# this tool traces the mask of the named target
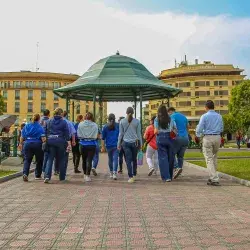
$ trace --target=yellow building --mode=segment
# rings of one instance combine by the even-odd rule
[[[232,66],[234,65],[222,65],[214,64],[208,61],[201,64],[200,65],[196,59],[196,64],[190,65],[185,61],[180,64],[179,67],[163,70],[159,76],[159,78],[168,84],[182,89],[184,91],[178,96],[170,100],[170,106],[176,107],[177,111],[181,112],[187,116],[192,126],[195,127],[201,115],[204,114],[204,105],[207,99],[215,101],[216,111],[223,115],[224,114],[228,113],[228,105],[232,88],[244,79],[245,75],[241,73],[245,70]],[[160,101],[150,101],[149,106],[149,112],[150,116],[157,114],[157,109],[162,102]]]
[[[40,72],[22,71],[20,72],[8,72],[0,73],[0,94],[4,97],[5,105],[4,114],[14,114],[18,116],[19,123],[21,123],[25,120],[29,121],[33,113],[42,113],[44,109],[48,109],[51,111],[58,107],[66,109],[66,101],[53,94],[53,89],[67,85],[73,82],[80,76],[71,74],[54,73]],[[69,119],[73,118],[72,112],[74,107],[74,119],[79,114],[86,114],[87,111],[93,112],[93,106],[92,102],[76,101],[71,100],[69,104]],[[107,113],[107,104],[103,103],[103,117],[106,117]],[[99,114],[99,108],[97,104],[97,119]]]

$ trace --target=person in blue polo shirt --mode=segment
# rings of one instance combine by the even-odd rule
[[[108,155],[108,161],[110,173],[110,178],[112,178],[117,181],[118,158],[119,154],[117,147],[119,132],[119,124],[115,122],[115,118],[116,119],[114,114],[110,114],[108,118],[109,123],[104,126],[102,133],[102,140],[106,141],[105,142],[105,145],[107,149]]]
[[[39,125],[40,116],[39,114],[35,114],[32,119],[32,122],[27,124],[23,129],[21,135],[19,148],[22,150],[23,140],[24,142],[24,162],[23,175],[23,179],[24,181],[28,181],[28,177],[31,163],[34,156],[36,157],[36,164],[35,175],[36,179],[41,179],[42,169],[43,156],[42,145],[42,140],[45,136],[44,134],[44,130],[40,124]]]
[[[171,107],[167,110],[171,118],[175,123],[177,128],[177,137],[173,141],[174,153],[177,158],[177,167],[175,166],[173,179],[174,178],[175,179],[181,174],[183,169],[184,155],[189,143],[188,130],[188,121],[186,117],[182,114],[178,112],[176,112],[175,108]]]

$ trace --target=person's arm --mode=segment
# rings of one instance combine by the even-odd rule
[[[141,125],[139,121],[137,128],[137,134],[140,144],[140,149],[142,146],[142,140],[141,129]]]
[[[204,133],[205,125],[205,117],[203,114],[200,119],[199,124],[197,125],[196,132],[196,136],[198,137],[202,137],[200,136]]]
[[[121,148],[121,142],[124,135],[124,130],[122,125],[122,121],[120,121],[119,128],[118,144],[117,147],[119,151]]]
[[[45,134],[44,128],[39,124],[39,129],[41,134],[41,138],[42,142],[45,142],[46,139]]]
[[[68,146],[71,146],[70,137],[70,133],[68,125],[66,121],[64,121],[64,127],[63,132],[66,140],[68,144]]]
[[[148,139],[149,135],[149,127],[147,127],[145,131],[143,139],[144,138],[146,141]]]
[[[75,139],[75,135],[76,131],[73,123],[71,122],[69,122],[70,128],[70,134],[72,141],[72,146],[75,146],[76,144]]]

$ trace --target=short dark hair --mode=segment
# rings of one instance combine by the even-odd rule
[[[208,109],[213,110],[214,108],[214,102],[211,100],[207,100],[205,105]]]
[[[176,111],[174,107],[170,107],[169,109],[168,107],[168,111],[176,112],[174,111]]]
[[[49,116],[50,115],[50,111],[47,109],[46,108],[43,112],[44,117],[45,116]]]
[[[68,114],[66,110],[64,110],[63,113],[63,117],[67,117]]]

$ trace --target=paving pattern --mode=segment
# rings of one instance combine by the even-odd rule
[[[187,250],[206,249],[222,250],[227,249],[238,250],[250,249],[250,188],[236,184],[226,180],[222,181],[222,187],[212,187],[206,185],[207,176],[204,172],[186,167],[183,176],[179,179],[171,183],[162,183],[158,176],[147,177],[147,166],[140,168],[136,184],[127,184],[127,174],[120,175],[117,181],[110,180],[107,171],[107,155],[101,155],[99,170],[99,175],[93,178],[92,182],[87,184],[82,181],[82,175],[73,174],[71,164],[68,173],[68,181],[61,184],[55,176],[52,184],[45,184],[41,181],[35,181],[32,175],[28,183],[24,183],[21,178],[0,184],[0,249],[136,249],[183,249]]]

